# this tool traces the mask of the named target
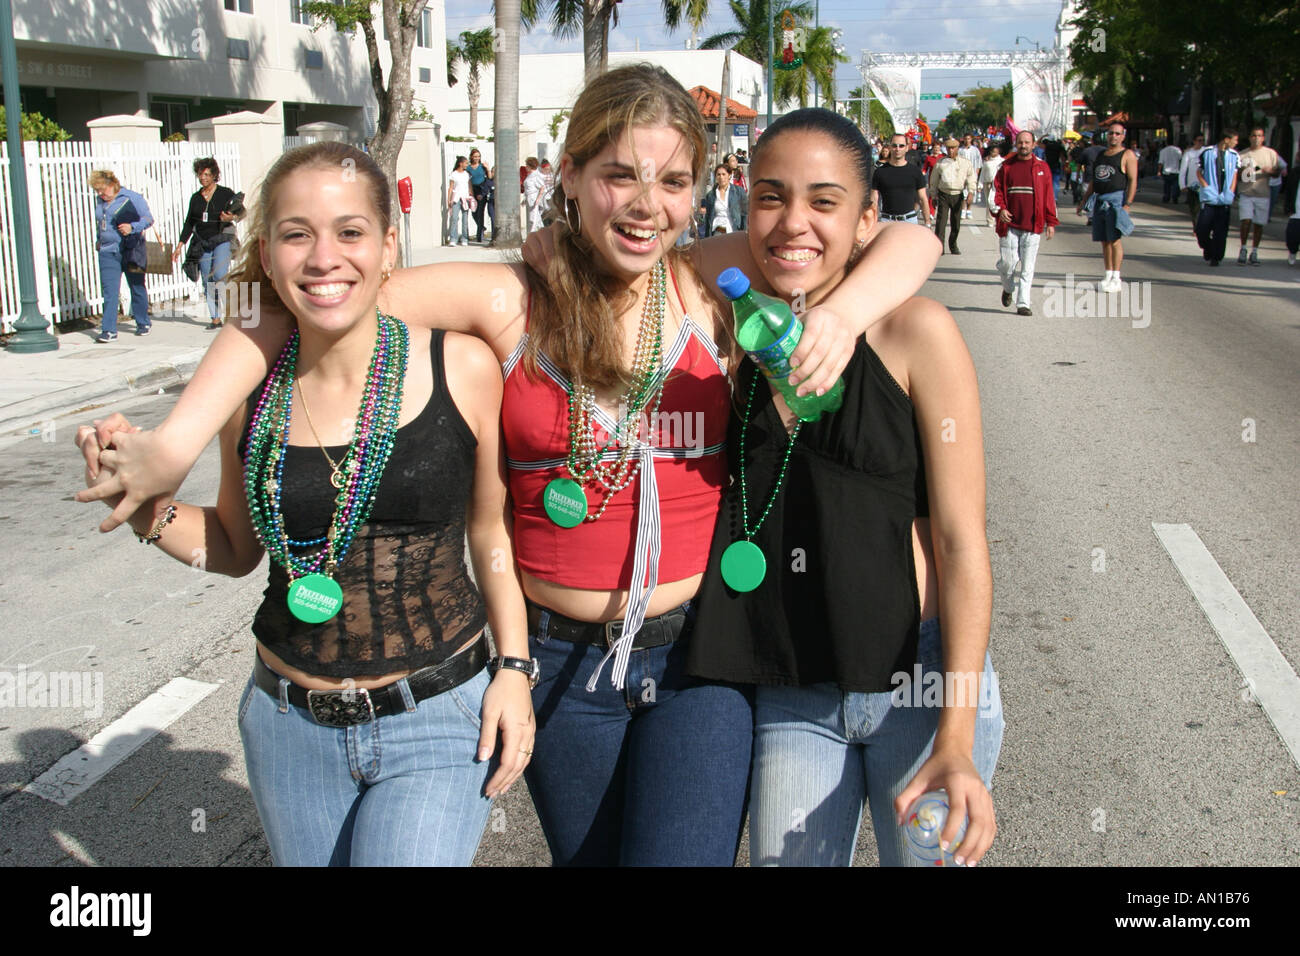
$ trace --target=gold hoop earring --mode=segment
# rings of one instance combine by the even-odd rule
[[[386,265],[382,268],[381,273],[381,283],[386,282],[392,274],[392,268]]]
[[[581,233],[581,220],[580,209],[576,201],[566,195],[564,203],[564,214],[566,225],[575,236]],[[572,204],[578,220],[578,224],[576,228],[572,223],[569,211],[570,204]]]

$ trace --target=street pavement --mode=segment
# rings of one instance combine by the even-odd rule
[[[963,222],[959,256],[945,256],[924,291],[954,311],[980,373],[988,479],[988,531],[996,587],[991,645],[1007,726],[993,790],[1000,833],[981,866],[1297,864],[1300,771],[1284,736],[1287,716],[1266,712],[1152,526],[1190,525],[1293,672],[1300,661],[1300,549],[1295,540],[1300,427],[1295,415],[1300,359],[1300,268],[1287,268],[1278,220],[1268,226],[1260,267],[1237,267],[1235,237],[1221,268],[1204,265],[1184,207],[1162,206],[1145,187],[1125,249],[1126,315],[1098,317],[1079,308],[1101,302],[1078,288],[1102,276],[1100,250],[1068,207],[1061,230],[1040,248],[1032,318],[999,306],[995,235],[976,206],[975,230]],[[76,424],[116,407],[147,428],[163,419],[207,334],[193,305],[145,339],[94,346],[86,333],[67,333],[64,350],[44,356],[0,355],[0,535],[0,671],[69,671],[102,680],[102,696],[71,707],[0,706],[0,863],[11,865],[266,865],[270,858],[247,787],[234,713],[255,650],[246,626],[260,598],[265,568],[239,581],[206,574],[148,552],[123,529],[105,537],[94,530],[104,508],[71,501],[81,473],[71,440]],[[550,858],[522,783],[495,807],[476,861],[480,865],[545,865]],[[192,690],[198,701],[149,740],[117,721],[143,701],[175,700]],[[180,493],[184,501],[215,501],[218,456],[210,447]],[[78,769],[117,749],[127,754],[89,787],[77,785]],[[875,865],[874,837],[864,819],[856,863]],[[489,258],[494,252],[472,247],[445,255]]]

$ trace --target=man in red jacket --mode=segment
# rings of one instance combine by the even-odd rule
[[[1044,231],[1050,241],[1058,224],[1051,169],[1046,162],[1033,155],[1035,140],[1031,131],[1023,130],[1016,135],[1016,151],[1001,164],[995,177],[992,210],[997,216],[996,231],[999,237],[1000,257],[997,265],[1002,281],[1002,306],[1011,306],[1014,291],[1018,315],[1031,316],[1030,294],[1038,247]]]

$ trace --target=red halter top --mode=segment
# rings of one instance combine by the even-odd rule
[[[568,379],[545,354],[538,354],[538,377],[532,378],[518,367],[527,342],[527,330],[505,363],[502,417],[514,521],[514,540],[519,567],[537,578],[573,588],[600,590],[631,589],[624,634],[629,640],[641,626],[650,595],[658,581],[673,582],[704,572],[728,472],[725,444],[729,413],[730,386],[726,366],[710,336],[688,315],[674,276],[672,284],[682,305],[683,321],[674,340],[666,345],[660,370],[668,370],[658,413],[652,421],[643,421],[633,453],[643,460],[639,474],[625,489],[613,495],[602,518],[567,529],[554,524],[543,509],[543,490],[552,479],[571,476],[566,465],[569,448]],[[595,413],[597,444],[604,444],[618,427],[612,415],[598,408]],[[597,511],[606,492],[597,481],[584,485],[590,515]]]

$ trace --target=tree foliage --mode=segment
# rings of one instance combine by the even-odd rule
[[[1006,117],[1013,112],[1013,85],[1009,82],[999,87],[978,86],[967,90],[958,102],[938,124],[936,134],[942,137],[950,135],[960,136],[969,132],[985,130],[988,126],[1001,127]]]
[[[21,112],[20,117],[20,138],[25,141],[65,141],[70,139],[71,135],[54,121],[37,112]],[[0,136],[7,135],[5,106],[0,105]]]

